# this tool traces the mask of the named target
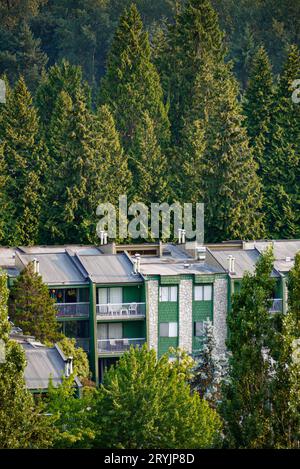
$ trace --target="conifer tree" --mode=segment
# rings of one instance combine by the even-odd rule
[[[245,94],[243,107],[246,118],[245,124],[250,141],[250,145],[254,148],[254,156],[259,166],[259,173],[261,174],[264,163],[264,155],[266,142],[268,138],[270,130],[270,122],[272,109],[272,105],[274,97],[274,89],[271,65],[265,48],[261,46],[253,57],[248,86]]]
[[[21,77],[12,92],[8,94],[7,101],[2,112],[0,122],[0,137],[4,146],[4,155],[8,176],[6,183],[7,196],[11,202],[12,207],[11,216],[12,224],[6,242],[13,245],[23,244],[28,245],[36,243],[39,236],[40,212],[44,189],[41,183],[41,176],[45,170],[48,158],[47,151],[40,137],[39,130],[39,122],[36,110],[33,105],[31,96],[22,77]]]
[[[263,231],[262,217],[260,212],[262,203],[261,185],[256,172],[257,168],[243,124],[243,119],[240,106],[237,99],[238,87],[228,64],[221,63],[216,65],[208,57],[206,63],[202,68],[197,78],[194,89],[194,103],[190,110],[191,118],[197,115],[205,132],[205,150],[203,156],[203,167],[201,173],[202,180],[203,200],[205,204],[205,220],[207,237],[208,241],[219,241],[223,239],[239,239],[260,237]]]
[[[220,29],[218,21],[218,16],[211,4],[210,0],[188,0],[184,6],[178,10],[174,24],[169,26],[169,33],[166,38],[165,50],[160,60],[158,60],[158,67],[161,72],[165,95],[170,99],[170,118],[172,130],[172,135],[174,142],[178,142],[185,120],[187,114],[190,114],[190,108],[193,102],[193,91],[196,79],[198,74],[206,60],[207,55],[215,64],[223,60],[225,53],[225,49],[223,43],[223,34]]]
[[[101,84],[99,98],[101,103],[109,104],[115,118],[117,129],[120,133],[122,143],[126,152],[130,149],[135,135],[137,125],[141,121],[143,113],[146,111],[155,124],[156,136],[159,144],[165,147],[169,139],[169,124],[166,107],[163,102],[163,95],[159,75],[151,59],[151,52],[148,35],[144,30],[142,21],[135,5],[133,3],[130,8],[126,9],[119,22],[108,57],[106,74]]]
[[[7,188],[6,186],[8,178],[7,168],[4,157],[3,145],[0,145],[0,243],[5,244],[8,238],[8,235],[10,231],[10,227],[12,222],[11,215],[11,211],[12,209],[10,201],[7,194]]]
[[[23,270],[17,278],[10,292],[9,305],[9,312],[10,318],[16,326],[20,327],[24,334],[32,335],[42,342],[53,342],[60,338],[58,331],[58,324],[56,318],[57,311],[54,306],[54,301],[50,296],[47,286],[43,283],[42,278],[39,274],[34,272],[33,263],[29,263]]]
[[[167,186],[168,182],[166,174],[167,172],[167,161],[157,140],[155,132],[155,125],[148,112],[144,112],[141,117],[141,120],[136,129],[136,133],[133,144],[133,148],[131,152],[130,166],[133,176],[133,185],[132,189],[133,197],[138,201],[142,201],[149,207],[152,202],[161,203],[167,200],[168,194],[168,190]]]
[[[231,310],[228,315],[228,336],[227,345],[230,353],[229,358],[228,383],[224,388],[221,410],[225,423],[225,439],[228,446],[235,448],[264,448],[271,447],[273,440],[271,420],[271,409],[270,405],[272,376],[273,369],[272,364],[265,356],[269,354],[276,337],[276,331],[271,320],[269,310],[275,286],[271,273],[273,268],[273,256],[272,251],[266,251],[256,265],[256,270],[254,274],[245,274],[242,281],[240,292],[234,296]]]
[[[30,392],[26,390],[24,376],[24,370],[26,365],[25,354],[20,345],[16,342],[9,338],[10,328],[7,313],[7,303],[9,292],[7,286],[7,276],[2,272],[0,272],[0,355],[0,448],[5,449],[21,449],[48,448],[52,446],[52,442],[56,432],[53,426],[54,419],[44,414],[45,410],[41,404],[36,405]]]
[[[292,84],[300,75],[300,59],[299,48],[291,45],[287,59],[281,74],[277,91],[275,95],[270,126],[269,138],[265,147],[265,162],[262,174],[265,196],[264,209],[269,236],[277,238],[281,237],[286,238],[299,236],[299,200],[300,152],[300,107],[292,101],[292,94],[294,90]]]

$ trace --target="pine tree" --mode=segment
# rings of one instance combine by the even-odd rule
[[[237,100],[238,92],[238,86],[228,64],[215,64],[207,58],[206,62],[196,80],[194,91],[194,103],[190,110],[191,119],[196,115],[201,122],[201,126],[205,131],[205,150],[203,156],[202,182],[203,200],[205,204],[205,220],[207,237],[207,241],[219,241],[223,239],[251,239],[259,237],[263,233],[262,217],[260,212],[262,203],[261,185],[256,173],[257,169],[243,124],[243,119],[240,105]]]
[[[207,55],[215,64],[223,60],[225,53],[225,49],[223,43],[223,34],[220,29],[218,21],[218,16],[212,7],[210,0],[188,0],[183,8],[179,9],[175,18],[175,23],[170,26],[164,53],[158,63],[159,70],[161,71],[165,95],[170,99],[170,118],[172,130],[172,134],[174,142],[180,141],[180,137],[187,113],[190,114],[190,108],[193,102],[193,91],[196,79],[198,74],[206,60]]]
[[[199,393],[200,397],[208,401],[212,407],[216,408],[221,401],[222,395],[222,384],[225,383],[227,370],[227,359],[225,355],[220,353],[217,349],[217,345],[213,323],[209,320],[204,322],[203,340],[199,345],[197,352],[194,355],[194,359],[196,363],[193,370],[193,378],[191,382],[191,388]]]
[[[269,236],[282,238],[295,237],[299,235],[299,203],[300,197],[298,183],[300,175],[300,110],[299,106],[292,101],[292,94],[294,90],[292,86],[293,81],[299,77],[300,63],[299,48],[291,45],[287,59],[281,74],[277,91],[275,95],[270,126],[269,138],[265,147],[265,162],[262,174],[264,187],[265,198],[264,209]]]
[[[8,175],[7,168],[4,157],[3,144],[0,147],[0,243],[5,244],[9,234],[12,221],[11,217],[11,213],[12,207],[9,199],[7,194],[7,190],[6,183],[7,185]]]
[[[254,156],[259,166],[259,173],[261,174],[264,163],[264,155],[266,142],[269,136],[272,107],[274,96],[274,89],[272,71],[271,65],[265,48],[262,46],[257,51],[253,58],[248,86],[245,94],[243,107],[246,118],[245,124],[247,129],[248,136],[250,137],[250,144],[254,150]]]
[[[9,305],[9,314],[11,319],[15,325],[21,328],[24,334],[32,335],[42,342],[53,342],[60,338],[58,331],[58,324],[56,320],[56,310],[54,306],[54,300],[50,298],[49,292],[47,286],[43,283],[42,278],[39,274],[34,272],[33,263],[29,263],[20,274],[16,280],[10,292]]]
[[[146,111],[155,124],[156,136],[159,144],[165,147],[169,139],[169,124],[166,107],[163,102],[163,94],[158,73],[151,60],[151,52],[148,35],[143,29],[142,21],[135,5],[133,4],[120,18],[119,25],[114,37],[107,61],[107,71],[100,87],[100,102],[108,104],[112,110],[116,123],[117,129],[120,133],[123,146],[126,152],[130,149],[136,132],[136,128],[142,118],[144,112]]]
[[[26,365],[25,354],[20,345],[9,338],[10,326],[7,315],[7,302],[9,293],[7,286],[7,276],[2,272],[0,272],[0,346],[4,356],[0,356],[0,448],[7,449],[23,448],[21,449],[47,448],[51,447],[56,431],[53,425],[54,419],[44,414],[45,410],[41,404],[36,405],[30,392],[26,390],[24,378],[24,370]]]
[[[158,142],[155,132],[155,125],[148,112],[144,112],[141,117],[141,120],[136,129],[136,133],[133,144],[133,148],[131,152],[130,166],[133,176],[133,185],[132,190],[133,196],[136,201],[143,201],[149,208],[152,203],[161,203],[167,200],[168,194],[168,181],[166,176],[167,170],[167,161]]]
[[[273,255],[271,251],[266,251],[256,265],[256,270],[254,274],[245,274],[242,281],[240,292],[234,296],[231,310],[228,315],[228,336],[227,345],[230,353],[229,358],[228,383],[224,387],[223,398],[221,408],[221,413],[225,421],[225,437],[227,446],[237,448],[266,448],[271,447],[273,441],[270,403],[273,365],[266,357],[270,352],[276,337],[276,330],[270,317],[269,309],[275,285],[271,274],[273,267]]]
[[[32,98],[26,86],[23,78],[21,77],[12,92],[9,93],[0,120],[0,137],[4,146],[4,154],[8,177],[6,183],[7,196],[11,202],[12,208],[11,217],[12,223],[6,242],[14,245],[23,244],[28,245],[36,243],[39,237],[40,213],[43,194],[43,187],[41,183],[41,176],[46,169],[48,154],[39,134],[39,122],[36,111],[32,103]]]
[[[58,97],[62,91],[66,92],[71,98],[73,100],[78,92],[82,92],[84,93],[88,103],[90,102],[90,90],[87,84],[82,80],[82,71],[80,67],[72,64],[65,60],[62,61],[50,67],[47,73],[43,73],[41,81],[36,93],[36,103],[43,128],[44,131],[47,137],[47,132]],[[47,145],[49,141],[46,137]]]

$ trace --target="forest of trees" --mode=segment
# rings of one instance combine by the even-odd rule
[[[0,244],[5,245],[48,243],[91,243],[96,241],[96,207],[103,202],[117,203],[119,195],[126,193],[131,201],[152,202],[205,202],[206,242],[228,239],[287,238],[300,237],[300,185],[300,105],[292,101],[293,81],[300,78],[300,5],[298,1],[259,1],[161,0],[154,3],[143,0],[77,0],[73,2],[65,0],[11,0],[0,4],[0,74],[6,85],[6,104],[0,104]]]

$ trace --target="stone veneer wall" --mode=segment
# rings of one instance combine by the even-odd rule
[[[191,354],[192,351],[193,333],[193,318],[193,280],[181,280],[179,287],[179,347],[184,350]]]
[[[228,292],[228,288],[227,279],[226,278],[222,279],[216,279],[214,283],[214,307],[213,318],[216,340],[217,344],[216,347],[218,353],[224,353],[226,349],[225,341],[227,336],[227,327],[226,320],[228,304],[227,301]]]
[[[148,334],[147,341],[149,349],[154,349],[158,354],[158,311],[159,289],[159,284],[157,280],[149,280],[146,285],[147,285],[147,295],[148,311],[147,309],[148,319],[147,317],[148,325],[147,330]]]

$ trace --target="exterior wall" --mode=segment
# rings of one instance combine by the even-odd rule
[[[213,323],[213,301],[197,301],[193,300],[193,314],[192,323],[193,345],[193,351],[199,350],[201,346],[200,342],[198,338],[194,336],[194,322],[200,322],[205,321],[209,318]]]
[[[144,301],[142,298],[142,290],[141,286],[128,286],[124,287],[123,288],[123,302],[126,303],[131,303],[135,302],[139,303]]]
[[[178,337],[159,337],[159,327],[160,323],[164,323],[177,322],[178,324],[178,332],[179,330],[179,308],[178,297],[176,302],[159,302],[158,313],[158,355],[159,357],[168,351],[171,346],[175,348],[179,345],[178,341]],[[178,293],[179,291],[179,285],[178,287]],[[159,291],[158,296],[159,298]]]
[[[148,327],[147,334],[148,335],[147,340],[149,349],[153,349],[158,353],[158,311],[159,289],[159,284],[158,280],[149,280],[146,285],[147,291],[147,323]]]
[[[228,282],[227,278],[216,278],[214,284],[213,294],[214,302],[214,306],[213,315],[217,346],[217,351],[220,353],[224,353],[226,348],[225,342],[227,335],[227,326],[226,322],[228,301]]]
[[[193,280],[181,280],[179,287],[179,347],[190,353],[192,352],[193,336]]]
[[[123,337],[126,338],[145,338],[145,332],[146,334],[145,327],[145,321],[124,321],[123,324]]]

